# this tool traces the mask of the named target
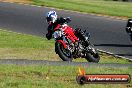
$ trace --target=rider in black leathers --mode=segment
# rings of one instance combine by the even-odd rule
[[[65,23],[66,21],[68,23],[70,20],[70,18],[65,18],[59,17],[61,18],[57,18],[57,20],[53,23],[54,22],[50,22],[48,28],[47,27],[48,33],[47,32],[46,37],[49,41],[52,37],[52,33],[54,32],[54,30],[58,24],[62,24],[61,25]]]
[[[46,37],[49,41],[52,37],[52,35],[55,30],[56,27],[59,23],[61,25],[65,23],[66,22],[67,23],[71,21],[70,17],[64,18],[63,17],[57,18],[57,15],[55,11],[49,11],[47,14],[46,19],[49,25],[47,29],[48,31],[47,35],[46,33]],[[89,44],[89,43],[85,37],[85,35],[83,31],[79,28],[76,28],[74,31],[75,35],[79,38],[84,40],[86,42],[86,46],[90,45]]]

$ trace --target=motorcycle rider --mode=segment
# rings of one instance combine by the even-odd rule
[[[52,35],[55,30],[56,26],[59,24],[63,25],[65,22],[67,23],[71,21],[70,17],[64,18],[63,17],[57,18],[57,15],[55,11],[49,11],[46,16],[46,21],[47,21],[49,25],[47,29],[48,31],[47,35],[46,33],[46,37],[49,41],[52,37]],[[86,38],[83,31],[79,28],[77,28],[74,30],[74,34],[79,38],[79,37],[85,41],[86,41],[86,44],[88,47],[89,43]]]
[[[64,24],[66,21],[67,23],[71,21],[70,17],[64,18],[63,17],[57,18],[57,15],[55,11],[50,11],[47,13],[46,20],[47,21],[49,25],[47,29],[48,31],[47,35],[46,33],[46,37],[49,41],[52,37],[52,33],[54,32],[57,25],[59,24],[63,25],[61,24]]]

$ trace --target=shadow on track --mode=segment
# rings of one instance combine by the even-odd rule
[[[132,45],[120,44],[95,44],[95,46],[103,46],[116,47],[132,47]]]
[[[132,56],[132,54],[117,54],[115,55],[124,56]]]

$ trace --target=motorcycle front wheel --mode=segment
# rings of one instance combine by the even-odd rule
[[[56,52],[63,61],[72,61],[73,59],[71,52],[67,49],[66,50],[60,42],[56,42],[55,45],[55,50]]]

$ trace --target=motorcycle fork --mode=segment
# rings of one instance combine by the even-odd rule
[[[65,37],[63,38],[66,44],[68,49],[72,52],[73,52],[72,47],[73,49],[74,45],[72,41],[72,39],[71,41],[69,37]]]

